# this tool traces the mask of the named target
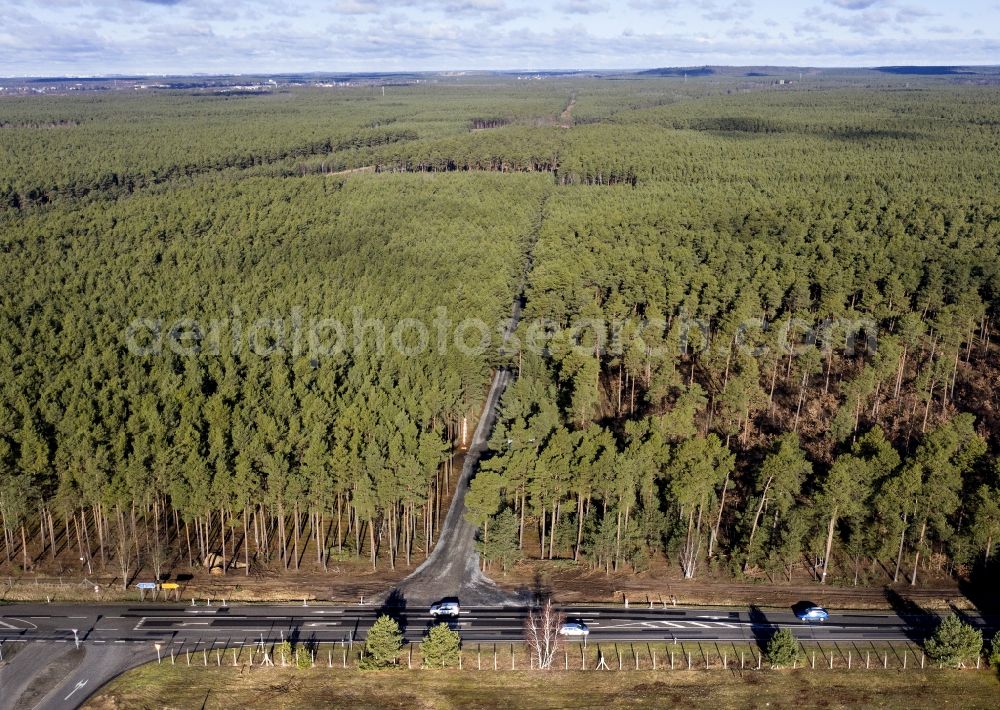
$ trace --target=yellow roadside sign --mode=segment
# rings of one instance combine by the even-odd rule
[[[168,590],[175,590],[179,588],[179,584],[175,583],[166,582],[161,584],[161,589]]]

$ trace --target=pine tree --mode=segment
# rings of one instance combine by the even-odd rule
[[[972,502],[973,514],[971,529],[972,540],[982,552],[984,561],[988,565],[993,556],[994,546],[1000,537],[1000,480],[1000,461],[995,461],[990,483],[984,483],[977,489]]]
[[[931,659],[947,665],[960,665],[967,661],[972,662],[979,657],[983,647],[982,632],[972,627],[963,621],[955,614],[949,614],[939,625],[931,637],[924,644],[926,652]]]
[[[766,457],[756,476],[758,489],[758,496],[746,546],[746,558],[743,571],[747,572],[752,562],[759,558],[760,553],[754,543],[766,503],[775,517],[787,512],[791,509],[800,490],[804,479],[813,469],[800,447],[798,435],[793,432],[780,437],[771,453]]]
[[[489,537],[477,542],[477,549],[487,561],[499,563],[503,574],[506,575],[522,556],[518,546],[518,521],[513,509],[507,508],[491,518]]]
[[[459,633],[450,629],[446,623],[440,623],[431,627],[421,643],[420,649],[423,660],[423,666],[429,668],[449,668],[458,665],[461,639]]]
[[[864,508],[867,502],[869,479],[864,460],[849,454],[836,458],[822,487],[817,506],[827,511],[828,519],[826,541],[820,578],[820,584],[826,583],[835,532],[839,518],[851,517]]]
[[[766,646],[765,655],[769,662],[775,667],[782,667],[789,666],[801,658],[801,649],[798,641],[791,630],[786,628],[781,628],[773,633]]]
[[[971,472],[987,449],[986,443],[974,429],[974,417],[970,414],[961,414],[929,433],[908,462],[906,472],[917,484],[914,500],[913,528],[918,529],[910,584],[916,584],[920,557],[925,547],[928,529],[942,539],[947,539],[953,531],[950,517],[961,504],[960,494],[964,477]]]
[[[993,668],[1000,669],[1000,631],[997,631],[992,638],[990,644],[988,661]]]
[[[365,669],[379,669],[394,666],[402,649],[403,637],[397,622],[387,615],[381,615],[376,620],[368,632],[365,643],[364,652],[364,658],[361,667]]]
[[[295,648],[294,655],[295,667],[302,670],[312,667],[312,652],[304,645],[300,644]]]
[[[482,471],[472,479],[465,497],[465,516],[468,521],[477,527],[482,527],[481,539],[486,542],[489,537],[489,522],[491,518],[497,511],[501,502],[501,494],[504,481],[500,475],[491,471]]]
[[[711,544],[714,544],[715,534],[714,520],[709,521],[709,517],[720,508],[720,487],[724,486],[734,468],[735,458],[717,437],[713,434],[706,438],[697,437],[681,443],[672,454],[666,473],[674,503],[683,517],[685,528],[685,538],[680,554],[680,561],[685,578],[693,578],[701,551],[704,527],[710,527]]]

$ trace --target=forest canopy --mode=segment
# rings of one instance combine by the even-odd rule
[[[570,77],[529,84],[507,80],[322,92],[313,89],[242,98],[167,93],[0,100],[0,372],[0,499],[6,566],[31,569],[70,547],[122,573],[199,559],[220,547],[255,569],[300,567],[305,549],[321,570],[336,553],[391,566],[433,545],[454,462],[496,367],[513,371],[486,459],[470,493],[484,558],[504,571],[521,558],[566,558],[608,571],[666,562],[688,578],[705,572],[747,577],[805,572],[818,581],[919,581],[923,573],[970,575],[989,568],[1000,529],[1000,364],[993,330],[1000,311],[1000,97],[996,88],[943,82],[771,86],[706,76],[692,82],[664,76],[611,81]],[[361,318],[394,326],[414,320],[427,327],[427,345],[412,322],[394,348],[308,348],[310,324],[339,322],[351,343]],[[486,323],[490,347],[456,347],[455,322]],[[499,337],[523,288],[523,317],[509,349],[499,350]],[[443,312],[452,322],[442,348],[432,321]]]

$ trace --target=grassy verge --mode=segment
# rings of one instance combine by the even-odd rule
[[[988,671],[783,671],[768,672],[572,671],[547,672],[478,670],[369,672],[325,668],[325,664],[312,669],[152,665],[134,670],[110,684],[87,703],[87,708],[221,708],[247,706],[277,708],[336,707],[394,708],[438,708],[661,707],[670,706],[725,707],[836,707],[931,708],[957,704],[966,708],[994,708],[1000,684],[995,673]]]

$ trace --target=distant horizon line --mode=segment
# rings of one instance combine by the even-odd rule
[[[645,72],[664,71],[702,70],[708,68],[731,69],[758,69],[804,71],[829,70],[874,71],[889,69],[1000,69],[1000,64],[951,63],[945,64],[925,64],[831,65],[732,64],[701,63],[689,65],[666,65],[624,68],[518,68],[460,69],[375,70],[230,71],[210,72],[205,71],[189,72],[148,72],[61,74],[50,72],[32,74],[0,75],[0,80],[39,79],[62,80],[130,80],[154,78],[177,78],[280,77],[303,76],[313,77],[336,76],[358,76],[381,77],[425,75],[435,76],[444,75],[548,74],[556,75],[591,74],[636,74]]]

